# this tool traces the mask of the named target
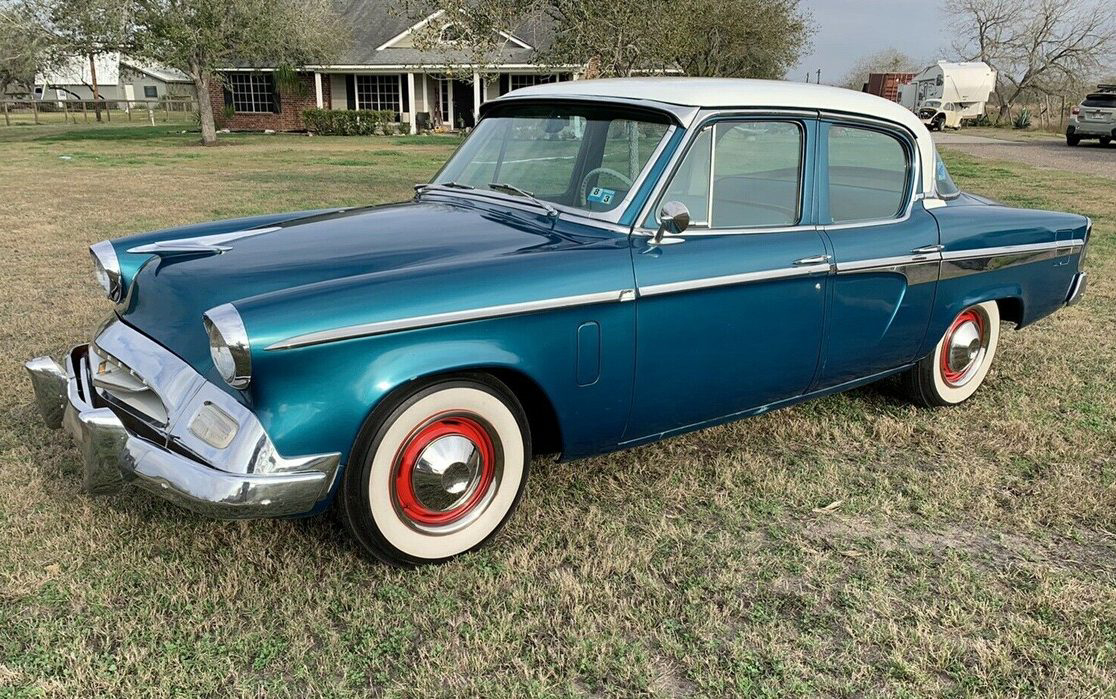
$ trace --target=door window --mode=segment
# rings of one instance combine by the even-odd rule
[[[720,121],[703,130],[694,140],[681,165],[675,173],[647,225],[654,228],[656,211],[667,201],[678,201],[686,205],[691,214],[691,226],[724,229],[793,226],[800,220],[800,198],[803,164],[803,131],[795,121]]]
[[[828,146],[828,193],[830,222],[837,223],[888,219],[898,216],[906,204],[910,170],[910,162],[907,151],[897,138],[883,132],[867,128],[839,125],[834,125],[829,129]]]

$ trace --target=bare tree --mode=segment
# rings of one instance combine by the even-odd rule
[[[917,72],[925,63],[893,47],[889,47],[859,59],[841,81],[840,85],[848,89],[860,91],[868,80],[869,73],[880,73],[899,72],[910,73]]]
[[[959,38],[953,49],[965,60],[981,60],[998,71],[996,92],[1001,119],[1008,118],[1012,108],[1020,99],[1030,94],[1046,95],[1061,94],[1078,89],[1084,80],[1102,72],[1116,46],[1116,6],[1087,0],[947,0],[946,11]]]
[[[140,56],[180,70],[190,77],[197,91],[202,144],[216,144],[216,129],[209,88],[221,84],[219,68],[238,65],[248,67],[265,65],[294,67],[328,62],[348,41],[348,34],[341,25],[330,0],[132,0],[136,29],[135,52]]]

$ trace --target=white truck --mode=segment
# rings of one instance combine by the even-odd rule
[[[963,120],[976,118],[983,114],[985,105],[996,86],[996,71],[983,62],[955,62],[939,61],[915,75],[909,83],[899,87],[899,100],[901,104],[917,114],[930,130],[941,130],[945,128],[960,128]]]

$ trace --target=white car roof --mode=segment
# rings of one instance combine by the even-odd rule
[[[916,115],[901,105],[871,94],[823,85],[781,81],[721,78],[645,77],[567,81],[535,85],[510,92],[501,99],[523,97],[585,97],[639,100],[699,108],[781,108],[832,111],[883,119],[903,125],[915,135],[919,147],[924,191],[933,191],[933,182],[935,151],[929,132]]]

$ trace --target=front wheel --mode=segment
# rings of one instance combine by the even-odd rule
[[[914,402],[930,407],[957,405],[970,398],[984,381],[995,355],[998,344],[1000,317],[997,303],[993,301],[975,305],[965,309],[956,317],[937,344],[931,354],[917,363],[905,376],[908,392]]]
[[[479,375],[433,382],[393,399],[373,413],[358,439],[338,497],[339,515],[355,539],[367,551],[387,563],[408,566],[441,562],[481,546],[498,531],[519,504],[528,475],[531,447],[526,417],[520,404],[506,386],[490,377]]]
[[[1101,145],[1106,147],[1112,142],[1112,138],[1110,137],[1100,137],[1099,141]]]

